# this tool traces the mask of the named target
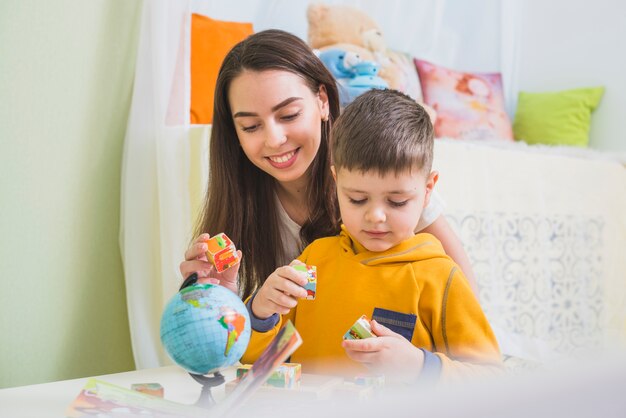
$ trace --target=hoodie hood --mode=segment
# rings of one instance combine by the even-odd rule
[[[433,235],[426,233],[419,233],[391,248],[383,252],[373,252],[368,250],[352,237],[342,224],[340,236],[340,245],[344,253],[349,256],[354,258],[362,264],[370,266],[398,263],[407,263],[436,258],[448,258],[439,240]]]

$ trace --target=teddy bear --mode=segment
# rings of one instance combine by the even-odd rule
[[[375,88],[382,89],[389,87],[386,81],[378,76],[379,64],[374,61],[362,60],[359,54],[354,52],[336,48],[315,51],[320,59],[333,75],[337,81],[340,101],[340,106],[344,107],[365,91]]]
[[[388,48],[381,29],[375,21],[363,11],[347,5],[329,5],[322,3],[311,3],[307,9],[308,33],[308,41],[311,47],[317,50],[322,54],[328,50],[341,50],[347,53],[355,53],[361,61],[378,63],[379,67],[376,76],[385,81],[389,88],[399,90],[412,97],[426,109],[434,123],[436,116],[435,110],[423,103],[419,81],[412,59],[406,54],[399,53]]]

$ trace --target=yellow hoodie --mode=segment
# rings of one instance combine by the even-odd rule
[[[384,252],[370,252],[354,240],[344,228],[339,236],[319,239],[306,248],[299,258],[304,263],[316,266],[318,280],[315,300],[299,300],[297,307],[279,319],[275,327],[267,332],[253,331],[248,348],[241,361],[246,364],[254,362],[287,319],[291,319],[302,337],[304,344],[291,356],[291,361],[301,363],[304,373],[337,374],[347,375],[365,372],[364,366],[348,358],[341,344],[343,335],[362,314],[371,319],[374,307],[417,316],[411,341],[415,346],[434,353],[440,358],[442,376],[452,378],[461,377],[499,368],[501,363],[498,345],[489,324],[464,275],[455,263],[446,255],[440,242],[433,235],[421,233]]]

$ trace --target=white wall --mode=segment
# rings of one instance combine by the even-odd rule
[[[626,48],[626,2],[618,0],[392,0],[385,2],[377,0],[319,0],[329,4],[343,4],[353,6],[365,11],[381,26],[389,46],[455,69],[470,71],[503,71],[511,115],[518,90],[533,91],[550,91],[600,85],[606,86],[606,93],[592,118],[590,147],[602,150],[626,152],[626,138],[622,133],[622,114],[626,108],[626,54],[620,51]],[[307,35],[305,9],[313,0],[277,0],[260,2],[256,0],[239,0],[236,7],[231,3],[214,0],[196,1],[196,10],[219,19],[252,21],[256,31],[272,27],[284,29],[306,39]],[[518,37],[514,46],[506,44],[516,33]],[[501,21],[501,10],[508,18]]]
[[[518,88],[527,91],[545,91],[602,85],[606,88],[604,97],[592,117],[590,146],[597,149],[626,152],[626,135],[624,127],[626,108],[626,27],[626,3],[620,0],[522,0],[522,31],[519,81]]]

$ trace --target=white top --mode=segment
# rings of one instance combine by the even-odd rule
[[[277,195],[275,195],[277,203],[279,220],[280,222],[281,236],[285,258],[284,260],[279,260],[279,265],[286,265],[299,256],[301,252],[301,243],[299,234],[302,227],[290,218],[279,200]],[[420,219],[416,228],[416,233],[430,225],[442,214],[445,207],[445,203],[439,194],[433,189],[429,203],[424,209]]]
[[[280,224],[281,239],[283,244],[283,253],[285,256],[285,260],[278,260],[280,265],[286,265],[299,256],[301,252],[301,242],[299,234],[301,229],[301,226],[291,219],[282,205],[276,194],[276,199]]]
[[[438,194],[436,190],[433,190],[428,204],[424,209],[422,213],[419,221],[415,231],[416,233],[421,231],[432,224],[436,219],[442,215],[445,208],[445,202],[442,197]]]

